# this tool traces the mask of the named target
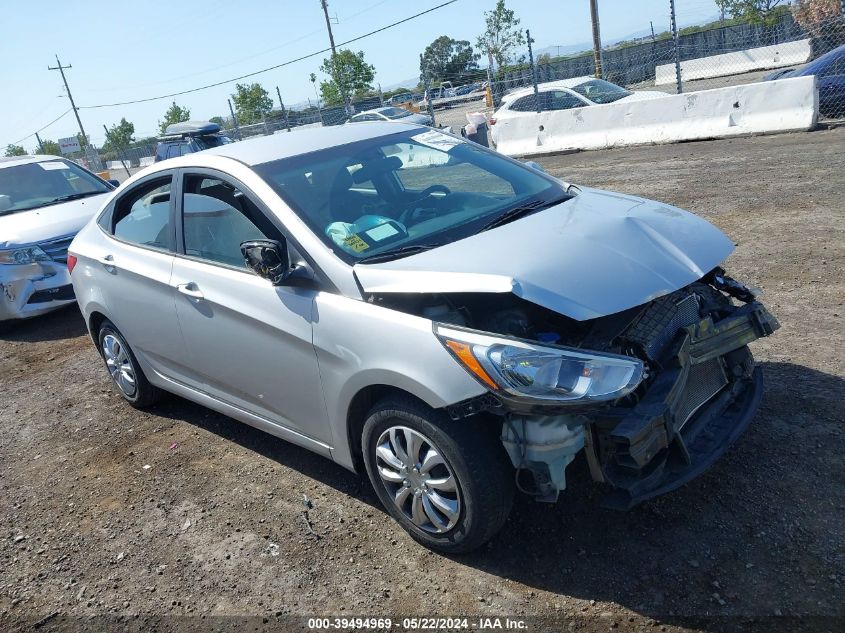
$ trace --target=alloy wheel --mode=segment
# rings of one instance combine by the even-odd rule
[[[417,527],[427,532],[440,534],[447,532],[455,526],[460,518],[461,506],[460,490],[454,473],[438,447],[427,437],[412,429],[402,426],[393,426],[384,431],[379,438],[376,448],[376,467],[383,484],[399,510]]]
[[[102,349],[107,368],[116,385],[126,397],[132,398],[137,390],[135,371],[127,350],[118,338],[112,334],[107,334],[102,341]]]

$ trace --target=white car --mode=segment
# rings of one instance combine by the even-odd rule
[[[356,114],[349,119],[347,123],[355,123],[373,121],[400,121],[404,123],[432,126],[432,119],[430,115],[421,113],[415,113],[403,108],[395,107],[390,107],[382,107],[369,110]]]
[[[648,100],[666,97],[667,93],[656,91],[640,91],[634,92],[604,80],[590,77],[580,77],[538,84],[539,105],[535,96],[533,86],[517,89],[505,95],[502,99],[501,104],[489,121],[493,146],[497,144],[497,124],[510,119],[534,116],[538,111],[564,110],[618,102]]]
[[[9,321],[33,317],[72,303],[75,299],[67,266],[67,249],[76,233],[89,221],[102,204],[103,197],[115,188],[116,183],[107,182],[76,164],[60,157],[42,155],[5,158],[0,158],[0,326]]]

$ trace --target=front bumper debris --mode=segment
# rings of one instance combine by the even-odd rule
[[[448,408],[453,419],[486,411],[504,416],[501,439],[516,470],[521,489],[542,501],[554,501],[565,486],[565,469],[583,447],[593,480],[609,484],[610,492],[603,501],[606,506],[623,510],[679,487],[708,469],[744,432],[758,409],[762,395],[762,373],[755,365],[748,344],[779,329],[778,321],[751,294],[744,294],[749,303],[736,307],[712,286],[700,283],[649,303],[611,339],[648,359],[650,375],[639,392],[607,408],[585,407],[542,412],[513,406],[512,402],[489,394]],[[595,325],[600,333],[612,330],[606,323]]]
[[[743,434],[759,406],[762,393],[762,375],[746,345],[752,341],[772,333],[780,326],[777,321],[759,302],[751,301],[715,323],[710,315],[683,328],[668,355],[668,361],[634,409],[617,407],[597,421],[591,430],[605,481],[615,488],[605,500],[606,506],[624,509],[677,488],[706,470]]]

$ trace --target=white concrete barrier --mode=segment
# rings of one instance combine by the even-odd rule
[[[691,140],[780,132],[809,130],[815,127],[818,116],[818,95],[815,76],[808,76],[666,96],[662,98],[584,107],[575,109],[534,113],[512,118],[500,118],[497,124],[497,151],[514,156],[523,156],[575,149],[600,149],[641,144],[657,144]]]
[[[143,157],[139,159],[139,165],[140,167],[144,167],[152,165],[155,161],[155,157],[151,156],[147,157]]]
[[[688,60],[681,62],[681,74],[683,81],[719,77],[766,69],[804,64],[813,57],[810,39],[804,39],[790,42]],[[656,74],[655,85],[671,84],[676,82],[675,64],[657,65],[655,69]]]
[[[111,171],[112,170],[118,170],[123,169],[124,166],[122,162],[118,161],[107,161],[106,168]],[[129,166],[127,162],[127,167]]]

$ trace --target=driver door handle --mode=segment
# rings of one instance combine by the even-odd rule
[[[189,297],[200,300],[204,299],[204,295],[197,287],[196,283],[192,282],[182,284],[178,284],[176,287],[177,291]]]

